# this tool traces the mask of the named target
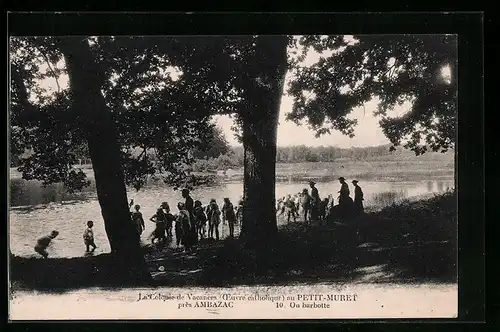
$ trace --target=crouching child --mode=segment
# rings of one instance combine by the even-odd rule
[[[49,245],[50,245],[52,240],[58,236],[59,232],[55,230],[48,235],[42,237],[37,240],[37,243],[34,248],[35,252],[36,252],[45,258],[49,257],[48,256],[48,252],[46,250]]]

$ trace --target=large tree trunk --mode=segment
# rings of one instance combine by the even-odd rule
[[[240,114],[243,128],[244,163],[244,205],[241,238],[250,244],[264,243],[277,232],[275,185],[276,176],[275,171],[276,159],[277,129],[281,99],[286,71],[287,36],[262,36],[257,39],[256,48],[258,64],[253,64],[257,70],[255,81],[247,92],[251,107]]]
[[[101,75],[85,38],[70,37],[61,39],[60,46],[65,58],[73,100],[73,109],[77,117],[77,123],[85,132],[94,173],[98,199],[112,253],[113,263],[116,268],[116,275],[109,277],[121,283],[130,283],[142,282],[151,280],[140,245],[140,240],[130,215],[123,172],[121,164],[120,149],[117,137],[116,127],[109,109],[106,105],[101,90]]]

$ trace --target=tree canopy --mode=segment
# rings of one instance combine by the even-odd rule
[[[88,37],[97,65],[102,70],[98,74],[102,79],[100,87],[118,130],[126,182],[138,188],[143,184],[148,175],[161,174],[167,183],[178,184],[186,179],[182,165],[191,163],[194,157],[189,152],[193,149],[206,150],[220,136],[210,120],[212,105],[220,95],[200,92],[197,80],[185,78],[194,76],[188,71],[166,71],[175,68],[164,55],[162,47],[170,47],[169,39],[157,39],[146,42],[139,38]],[[28,149],[31,153],[21,158],[19,168],[25,179],[41,179],[44,184],[62,182],[70,189],[79,189],[88,184],[85,174],[80,170],[73,167],[80,154],[79,148],[85,137],[85,133],[71,112],[71,91],[60,87],[59,81],[65,73],[64,60],[58,46],[58,38],[11,38],[10,50],[11,64],[11,155],[20,155]],[[43,88],[43,80],[48,77],[56,78],[58,90],[50,92]]]
[[[302,50],[292,69],[293,75],[288,91],[294,98],[293,110],[288,114],[288,119],[299,122],[305,118],[317,135],[329,133],[331,129],[338,130],[350,136],[357,121],[348,117],[353,108],[358,107],[376,97],[379,101],[375,114],[382,117],[380,124],[385,134],[395,147],[403,142],[405,148],[411,149],[418,155],[428,150],[444,152],[454,147],[455,137],[457,83],[456,71],[457,61],[457,41],[454,35],[362,35],[349,38],[342,36],[304,36],[299,39]],[[311,66],[302,66],[299,61],[304,59],[307,53],[312,50],[321,53],[319,61]],[[407,113],[398,117],[392,117],[390,111],[397,105],[401,106],[409,103]]]
[[[265,68],[267,48],[257,46],[258,36],[226,36],[222,37],[87,37],[100,72],[101,90],[117,125],[127,183],[140,188],[146,176],[161,173],[167,183],[179,183],[184,177],[181,165],[191,163],[203,150],[209,154],[227,152],[219,134],[216,145],[211,146],[214,130],[210,117],[214,114],[236,114],[236,119],[258,107],[259,87],[273,82]],[[380,125],[394,146],[401,144],[419,154],[427,150],[444,151],[454,146],[456,110],[456,37],[447,35],[364,36],[312,36],[288,37],[288,69],[292,79],[286,92],[293,96],[294,104],[287,118],[298,123],[304,119],[319,136],[336,129],[347,135],[353,135],[356,120],[349,118],[350,111],[377,97],[380,103],[376,114],[382,117]],[[46,78],[60,78],[65,72],[63,57],[58,47],[58,38],[46,37],[10,39],[11,75],[11,152],[17,155],[28,149],[33,153],[20,160],[20,169],[26,179],[41,179],[44,183],[61,182],[76,189],[88,183],[83,173],[72,167],[79,155],[74,147],[79,145],[85,135],[80,129],[77,119],[70,116],[71,92],[57,84],[58,90],[48,94],[39,83]],[[410,102],[408,112],[399,117],[391,117],[391,108]],[[304,65],[303,60],[311,50],[322,54],[317,64]],[[451,77],[442,76],[444,68],[449,68]]]

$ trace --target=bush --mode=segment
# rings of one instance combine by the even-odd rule
[[[230,152],[230,153],[219,156],[215,158],[209,158],[197,160],[192,166],[193,171],[198,172],[215,172],[219,170],[226,170],[232,168],[241,167],[242,163],[239,159],[234,153]]]

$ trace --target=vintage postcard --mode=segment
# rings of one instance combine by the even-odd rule
[[[9,132],[10,189],[9,194],[9,320],[156,319],[188,320],[223,319],[317,319],[454,318],[458,316],[456,159],[458,49],[456,35],[361,35],[80,36],[16,36],[9,38],[10,87]]]

